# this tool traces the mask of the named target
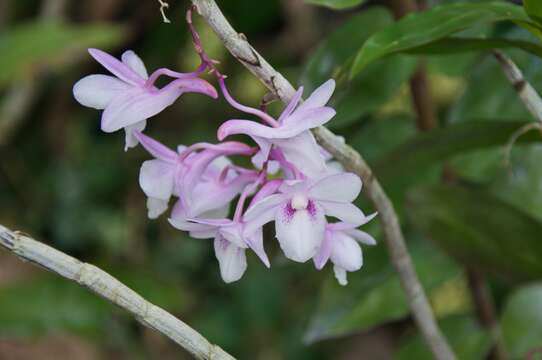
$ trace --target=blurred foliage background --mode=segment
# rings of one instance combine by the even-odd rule
[[[521,68],[532,85],[542,92],[541,40],[535,26],[525,26],[521,1],[468,1],[470,17],[450,26],[454,11],[411,21],[406,28],[392,31],[394,20],[388,1],[334,0],[217,1],[236,29],[244,33],[259,52],[294,83],[311,90],[331,76],[339,80],[333,103],[339,114],[328,125],[367,158],[395,204],[420,277],[442,327],[461,360],[491,358],[494,329],[499,326],[509,359],[524,359],[542,347],[542,211],[542,148],[538,131],[527,134],[513,147],[510,164],[503,163],[503,147],[515,130],[532,120],[488,49],[500,46]],[[187,72],[198,64],[183,21],[189,1],[171,1],[167,14],[173,24],[162,24],[157,1],[113,0],[0,0],[0,223],[23,231],[80,259],[102,267],[153,302],[169,310],[239,359],[431,359],[430,354],[419,339],[398,281],[384,248],[378,219],[366,229],[380,241],[378,246],[366,249],[363,269],[349,276],[349,286],[338,286],[329,267],[318,273],[312,265],[286,261],[269,235],[265,245],[273,260],[269,271],[251,255],[247,272],[239,282],[226,286],[221,280],[211,241],[192,239],[168,225],[165,216],[153,222],[146,218],[145,198],[138,185],[139,166],[149,156],[140,147],[125,153],[123,133],[107,135],[99,131],[99,112],[79,106],[70,94],[73,84],[86,74],[106,72],[85,53],[88,47],[101,48],[117,55],[130,48],[143,58],[149,70],[164,66]],[[183,350],[142,326],[124,312],[71,283],[21,262],[0,250],[0,359],[189,359]],[[148,133],[170,145],[216,140],[216,125],[237,114],[222,100],[215,102],[202,96],[188,94],[149,123]],[[233,94],[242,102],[257,106],[266,92],[259,82],[229,55],[200,18],[195,21],[207,51],[220,62]],[[427,133],[418,131],[409,82],[421,59],[424,63],[431,104],[437,116],[437,125]],[[386,40],[400,46],[385,53],[359,54],[370,35],[389,28]],[[487,289],[490,301],[479,307],[472,289]],[[497,2],[515,8],[504,15],[493,8]],[[433,0],[425,6],[461,4],[452,0]],[[489,320],[479,315],[487,305],[495,310]],[[530,12],[533,24],[539,20],[534,0]],[[358,203],[368,211],[372,208],[362,195]],[[282,106],[274,103],[269,110],[276,114]]]

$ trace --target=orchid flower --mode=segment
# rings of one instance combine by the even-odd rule
[[[263,125],[250,120],[230,120],[222,124],[218,130],[218,139],[222,141],[226,137],[236,134],[245,134],[251,137],[260,147],[260,151],[256,156],[255,163],[260,163],[268,157],[272,144],[281,150],[287,160],[293,164],[303,173],[308,176],[315,176],[323,174],[326,170],[325,161],[310,129],[320,126],[328,122],[335,114],[335,110],[325,105],[329,100],[335,88],[335,81],[330,79],[314,91],[303,103],[299,104],[303,91],[303,86],[298,90],[277,121],[275,127]]]
[[[372,236],[363,231],[356,229],[359,225],[355,225],[342,222],[329,224],[326,227],[324,240],[318,254],[314,259],[315,266],[318,270],[322,269],[329,259],[334,265],[334,270],[335,276],[340,284],[344,286],[347,285],[347,272],[351,272],[359,270],[363,264],[362,252],[358,242],[367,245],[375,245],[376,241]],[[370,221],[377,213],[367,217],[365,222]]]
[[[175,152],[157,141],[139,132],[135,132],[134,135],[142,145],[156,159],[145,161],[142,166],[140,173],[140,186],[148,197],[147,205],[149,213],[149,218],[156,218],[167,210],[169,201],[172,196],[184,198],[183,205],[188,206],[191,216],[197,216],[201,214],[223,208],[237,195],[241,192],[246,184],[254,180],[257,176],[256,172],[248,172],[239,173],[235,170],[229,170],[231,162],[223,155],[245,153],[250,154],[254,151],[247,145],[233,142],[223,143],[219,145],[210,145],[199,153],[193,152],[187,153],[189,149],[180,145]],[[179,219],[179,209],[173,217]],[[190,199],[197,198],[197,202]]]
[[[356,175],[349,173],[344,173],[325,176],[315,180],[285,180],[278,189],[278,193],[266,197],[257,202],[247,210],[244,217],[248,224],[246,231],[249,235],[254,230],[268,222],[275,220],[276,237],[286,257],[298,262],[305,262],[316,255],[324,239],[326,224],[326,216],[334,217],[351,224],[360,225],[366,221],[366,217],[361,210],[351,203],[361,191],[361,180]]]
[[[206,238],[210,238],[214,237],[214,244],[215,254],[219,263],[220,270],[223,280],[227,283],[233,282],[239,280],[242,276],[247,268],[246,255],[245,253],[246,249],[251,248],[266,266],[270,268],[270,263],[263,246],[263,231],[261,227],[249,235],[244,231],[245,226],[242,220],[216,219],[191,219],[198,225],[202,225],[207,227],[208,231]]]
[[[98,49],[89,49],[89,53],[94,59],[111,72],[114,76],[96,74],[87,76],[78,81],[73,88],[74,97],[82,105],[102,110],[101,129],[105,132],[113,132],[124,128],[126,133],[126,141],[125,150],[136,145],[138,140],[133,136],[133,130],[142,131],[146,125],[146,119],[159,113],[169,106],[182,94],[186,92],[202,93],[214,98],[218,96],[214,87],[204,80],[197,77],[198,71],[186,74],[178,73],[165,69],[158,69],[150,78],[143,62],[134,52],[130,50],[123,53],[120,61],[112,56]],[[161,89],[154,86],[154,82],[162,73],[177,78]]]

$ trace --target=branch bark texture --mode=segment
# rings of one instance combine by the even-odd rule
[[[196,331],[186,324],[161,308],[149,302],[112,276],[93,265],[82,262],[51,247],[18,232],[13,231],[0,224],[0,246],[13,253],[23,260],[28,261],[70,280],[74,281],[131,313],[140,323],[161,333],[169,338],[185,349],[197,359],[204,360],[234,360],[234,358],[219,347],[212,344]]]
[[[436,322],[427,298],[417,276],[400,227],[399,221],[392,204],[368,165],[358,152],[351,147],[343,143],[328,128],[320,127],[312,130],[318,142],[349,170],[355,173],[363,179],[365,191],[379,213],[385,235],[385,241],[393,264],[398,274],[414,318],[426,342],[437,360],[451,360],[455,357]],[[229,51],[236,58],[271,90],[282,102],[288,103],[296,91],[294,87],[263,58],[248,42],[244,35],[236,32],[221,12],[214,0],[191,0],[198,12],[206,21],[218,36]]]

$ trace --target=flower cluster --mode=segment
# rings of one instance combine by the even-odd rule
[[[376,242],[369,234],[357,229],[371,219],[352,203],[360,193],[362,185],[359,176],[343,171],[316,142],[310,130],[331,121],[336,111],[327,105],[336,85],[333,80],[326,81],[301,103],[303,88],[299,89],[277,120],[263,110],[240,105],[229,93],[223,76],[203,51],[197,34],[189,22],[196,49],[202,60],[201,66],[193,73],[180,73],[164,68],[156,70],[149,76],[141,59],[133,51],[126,51],[119,60],[100,50],[90,49],[89,54],[113,75],[90,75],[77,82],[73,89],[75,99],[82,105],[102,110],[101,128],[105,133],[124,129],[126,136],[125,150],[139,144],[154,158],[142,164],[139,177],[140,186],[147,197],[148,218],[155,219],[169,210],[172,197],[174,202],[169,213],[169,224],[195,238],[214,239],[214,248],[223,280],[228,283],[239,280],[247,269],[246,251],[251,249],[268,268],[270,263],[263,244],[263,225],[274,221],[276,237],[285,256],[293,261],[304,262],[312,259],[317,269],[322,269],[329,259],[333,264],[335,275],[341,285],[347,284],[346,274],[362,267],[362,252],[358,243],[372,245]],[[198,143],[171,149],[143,133],[147,119],[156,115],[174,102],[185,92],[194,92],[217,98],[216,88],[199,76],[209,69],[215,75],[221,92],[228,103],[242,113],[258,117],[262,122],[240,119],[227,120],[217,130],[218,144]],[[233,155],[251,157],[253,168],[239,167],[228,158]],[[257,146],[225,140],[235,134],[247,135]],[[161,89],[154,86],[160,75],[173,79]],[[236,205],[230,217],[230,205],[237,199]]]

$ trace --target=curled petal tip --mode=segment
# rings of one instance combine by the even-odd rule
[[[219,141],[223,141],[225,138],[229,136],[229,132],[227,123],[223,123],[219,128],[217,132],[217,137]]]

